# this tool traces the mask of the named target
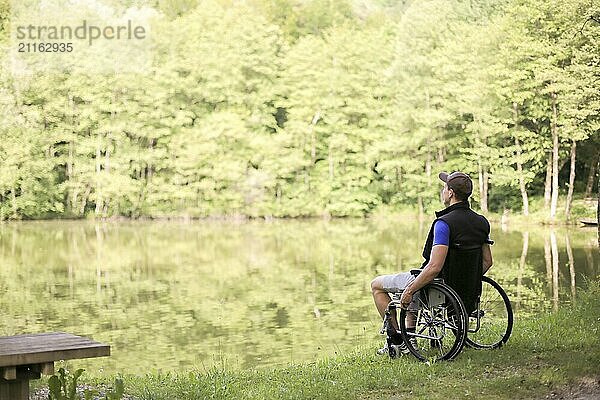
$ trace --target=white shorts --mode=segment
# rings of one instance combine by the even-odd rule
[[[411,283],[416,279],[412,274],[408,272],[404,272],[404,273],[385,275],[382,276],[382,282],[384,291],[389,292],[398,292],[402,291]]]
[[[404,273],[385,275],[382,276],[382,282],[383,290],[389,293],[396,293],[401,292],[411,283],[415,280],[415,276],[414,276],[409,272],[404,272]],[[408,307],[409,310],[417,310],[418,308],[419,293],[415,293],[411,302]]]

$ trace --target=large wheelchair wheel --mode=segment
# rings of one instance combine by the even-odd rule
[[[478,349],[493,349],[498,348],[507,342],[511,334],[513,325],[513,314],[510,300],[501,286],[489,277],[484,276],[482,279],[482,289],[478,309],[469,315],[469,328],[466,342],[468,346]]]
[[[434,281],[417,292],[415,298],[419,305],[418,310],[413,311],[401,310],[399,317],[400,330],[405,343],[412,354],[420,360],[425,361],[451,360],[457,356],[463,348],[467,334],[466,312],[463,304],[456,292],[446,285]],[[407,317],[415,320],[415,332],[407,332]]]

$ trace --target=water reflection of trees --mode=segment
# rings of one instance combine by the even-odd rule
[[[134,365],[137,369],[214,364],[219,354],[237,358],[241,353],[240,366],[306,360],[321,354],[330,354],[341,346],[351,349],[367,336],[376,336],[376,323],[367,284],[374,274],[403,269],[402,263],[418,264],[420,245],[411,232],[399,247],[398,236],[392,223],[378,222],[354,224],[315,221],[265,224],[208,223],[187,225],[162,223],[144,224],[39,223],[0,227],[0,253],[4,262],[0,275],[0,305],[4,311],[0,317],[0,334],[55,330],[66,330],[107,341],[113,345],[114,356],[104,362],[113,367]]]
[[[532,233],[543,241],[543,266],[546,274],[537,274],[540,264],[537,250],[533,256],[533,260],[528,255],[530,248],[530,231],[523,231],[521,242],[522,246],[518,266],[518,271],[516,279],[512,279],[510,271],[512,263],[501,260],[501,273],[498,279],[514,293],[513,301],[516,310],[524,312],[534,312],[552,310],[556,310],[564,303],[575,303],[577,298],[577,287],[585,287],[589,278],[593,279],[598,276],[598,251],[593,240],[589,240],[594,235],[589,235],[589,230],[583,229],[577,230],[539,229]],[[515,281],[516,286],[512,288],[511,280]],[[576,242],[575,251],[572,242]],[[560,237],[565,238],[561,243]],[[540,279],[545,275],[545,280]]]
[[[337,351],[357,347],[376,337],[379,321],[373,307],[368,284],[373,275],[410,269],[420,264],[422,244],[428,225],[405,220],[373,220],[335,221],[279,221],[271,223],[227,223],[218,221],[186,224],[172,223],[118,223],[46,222],[0,225],[0,255],[4,263],[0,273],[0,334],[62,330],[89,336],[112,343],[114,352],[110,359],[89,362],[92,365],[140,371],[150,368],[176,369],[215,364],[225,357],[241,367],[308,360]],[[576,287],[585,287],[585,278],[598,275],[598,254],[595,245],[595,236],[584,230],[541,230],[516,231],[507,229],[494,235],[494,267],[490,272],[508,291],[518,313],[551,310],[576,299]]]

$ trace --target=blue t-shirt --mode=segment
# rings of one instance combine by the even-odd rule
[[[434,231],[433,246],[438,245],[444,245],[449,246],[450,229],[448,224],[442,220],[436,220],[434,227]]]

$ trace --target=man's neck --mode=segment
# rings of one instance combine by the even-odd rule
[[[446,206],[444,210],[439,211],[435,212],[437,218],[448,213],[457,208],[470,208],[468,201],[453,201],[455,202],[451,202],[448,206]]]
[[[462,200],[460,200],[452,199],[450,203],[449,203],[447,207],[449,207],[455,204],[462,202]]]

